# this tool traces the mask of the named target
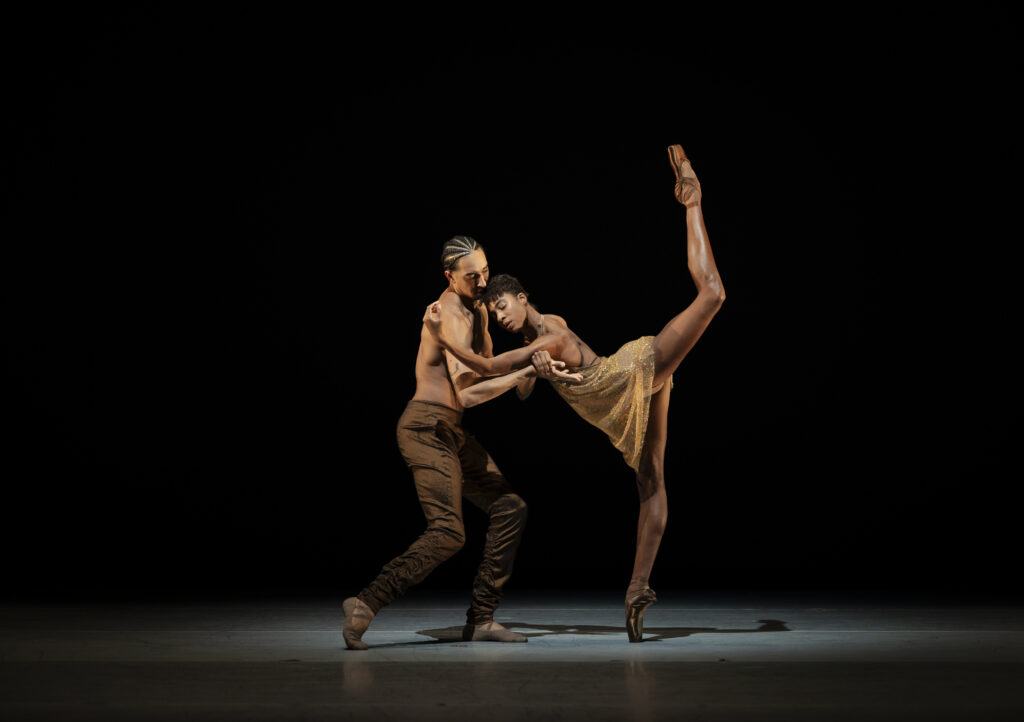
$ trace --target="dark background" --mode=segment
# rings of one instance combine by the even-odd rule
[[[1019,560],[1017,440],[1016,271],[1019,144],[1017,26],[999,9],[945,16],[757,17],[711,27],[682,16],[625,24],[462,28],[432,17],[372,22],[341,14],[162,10],[9,12],[4,23],[4,201],[3,570],[9,596],[302,592],[352,595],[423,529],[422,515],[394,439],[395,422],[414,389],[413,369],[421,311],[444,287],[439,248],[451,234],[473,234],[487,250],[492,271],[517,274],[541,310],[561,314],[599,354],[659,328],[695,294],[683,258],[684,214],[674,200],[666,146],[681,142],[703,181],[705,218],[729,300],[675,377],[668,452],[670,522],[651,583],[657,588],[851,589],[1011,599]],[[631,569],[637,500],[631,472],[608,442],[542,384],[525,404],[510,394],[466,413],[466,421],[532,508],[513,583],[519,587],[625,587]],[[467,547],[424,584],[468,590],[482,544],[483,516],[469,509]],[[498,350],[517,341],[495,328]]]

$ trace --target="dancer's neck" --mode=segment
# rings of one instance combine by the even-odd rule
[[[535,309],[532,305],[527,305],[527,319],[524,326],[523,334],[529,343],[545,333],[544,322],[544,316]]]
[[[469,311],[474,311],[477,307],[480,299],[475,297],[468,298],[458,293],[452,285],[446,290],[456,296],[465,308]]]

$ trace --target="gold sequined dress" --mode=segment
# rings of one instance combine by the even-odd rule
[[[610,357],[599,357],[592,365],[565,370],[583,375],[583,382],[578,384],[557,381],[552,384],[557,391],[583,419],[605,432],[631,468],[638,469],[649,417],[650,397],[660,389],[652,389],[654,373],[653,336],[644,336],[625,344]]]

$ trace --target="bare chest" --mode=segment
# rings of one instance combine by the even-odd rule
[[[474,352],[479,353],[483,349],[485,342],[486,331],[482,314],[464,308],[460,309],[464,324],[465,340],[468,341]]]

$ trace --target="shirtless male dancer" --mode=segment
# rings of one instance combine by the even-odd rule
[[[505,275],[495,277],[482,298],[503,328],[524,335],[525,346],[488,358],[453,343],[449,322],[436,303],[428,306],[424,319],[429,331],[456,356],[483,376],[521,372],[516,369],[536,367],[540,376],[556,381],[554,388],[585,420],[603,430],[636,474],[640,503],[634,566],[625,599],[626,628],[630,642],[642,642],[644,610],[657,599],[648,582],[667,520],[664,461],[667,433],[667,415],[673,373],[700,338],[725,300],[725,289],[715,264],[701,210],[702,188],[681,146],[675,144],[667,149],[676,178],[675,197],[685,208],[687,234],[686,247],[687,266],[697,291],[696,297],[654,336],[644,336],[625,344],[611,357],[599,356],[571,330],[561,316],[540,313],[527,301],[527,294],[515,278]],[[581,373],[582,383],[566,384],[549,375],[543,365],[563,361],[569,371]]]
[[[500,377],[485,379],[442,349],[424,325],[415,366],[416,390],[397,424],[398,447],[413,474],[416,491],[428,523],[426,529],[405,552],[384,566],[377,578],[355,596],[345,599],[343,637],[348,649],[363,650],[369,647],[361,638],[376,614],[462,548],[465,540],[462,511],[463,496],[490,516],[483,555],[475,580],[463,635],[464,641],[527,642],[527,636],[508,630],[492,618],[510,574],[527,515],[527,505],[512,489],[486,450],[461,427],[463,409],[496,397],[515,386],[522,398],[531,391],[537,373],[532,366]],[[467,236],[455,236],[444,245],[441,261],[449,284],[436,302],[454,347],[489,358],[494,348],[489,334],[487,310],[479,301],[489,278],[487,259],[478,242]],[[579,381],[580,376],[563,372],[564,363],[549,370],[557,379]]]

